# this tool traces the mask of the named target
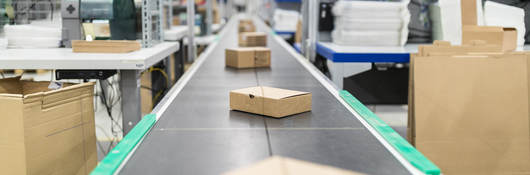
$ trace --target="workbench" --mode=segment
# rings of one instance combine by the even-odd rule
[[[421,44],[408,44],[402,47],[368,47],[346,46],[339,45],[329,42],[318,42],[316,46],[316,52],[320,55],[327,59],[327,65],[330,72],[332,81],[334,82],[338,89],[343,89],[343,78],[363,72],[372,69],[372,63],[409,63],[411,53],[417,53],[418,47]]]
[[[149,48],[142,48],[141,50],[129,53],[114,53],[110,54],[102,53],[73,53],[71,48],[24,49],[8,49],[0,52],[0,69],[36,69],[59,70],[119,70],[120,76],[120,89],[122,96],[122,105],[121,109],[123,118],[123,127],[124,135],[138,123],[141,119],[140,77],[142,72],[162,60],[179,50],[179,43],[175,42],[164,42]]]
[[[155,108],[152,114],[147,115],[105,158],[92,173],[97,174],[172,174],[217,175],[235,169],[247,166],[274,155],[279,155],[337,167],[369,174],[422,174],[422,172],[439,172],[438,168],[421,167],[432,164],[384,123],[373,123],[376,119],[367,120],[363,117],[369,117],[369,110],[344,91],[340,92],[335,89],[329,80],[278,36],[260,20],[253,19],[259,30],[268,34],[268,46],[271,50],[272,58],[271,68],[237,69],[225,67],[225,49],[237,47],[237,25],[238,21],[237,15],[229,21],[219,35],[219,39],[213,42]],[[278,119],[237,111],[231,111],[229,107],[229,91],[254,86],[266,86],[312,92],[312,111]],[[421,157],[416,160],[405,159],[404,157]],[[414,155],[402,155],[406,152],[413,153]],[[405,148],[405,152],[399,152]]]

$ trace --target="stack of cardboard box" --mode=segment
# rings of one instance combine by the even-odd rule
[[[94,83],[72,84],[58,84],[47,82],[22,81],[17,78],[0,79],[0,174],[89,174],[96,165],[97,161],[94,108],[93,103]],[[48,87],[55,87],[59,89],[52,90]]]
[[[312,95],[308,92],[295,91],[269,87],[258,86],[256,87],[252,87],[234,90],[230,91],[230,109],[263,115],[266,115],[271,117],[280,118],[304,112],[311,111]],[[227,67],[238,68],[266,68],[271,66],[271,50],[265,47],[267,43],[266,39],[267,37],[266,33],[256,32],[244,32],[239,34],[239,46],[244,46],[239,48],[229,48],[225,50],[225,63]],[[249,21],[241,21],[240,26],[245,23],[249,23]]]
[[[477,18],[474,13],[466,11],[474,8],[464,8],[473,4],[472,0],[462,1],[463,12],[463,46],[454,46],[446,42],[436,42],[432,45],[419,47],[419,51],[411,57],[410,79],[408,139],[417,149],[439,166],[444,174],[530,174],[530,53],[514,51],[516,43],[516,32],[510,28],[475,26],[466,22]]]
[[[267,45],[267,37],[266,33],[260,32],[245,32],[239,34],[239,46],[242,47],[266,47]]]

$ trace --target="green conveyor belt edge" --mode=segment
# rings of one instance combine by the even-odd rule
[[[115,172],[120,166],[130,153],[142,139],[150,130],[156,122],[156,114],[149,114],[144,116],[140,122],[119,142],[97,166],[91,173],[91,175],[111,175],[115,173]]]
[[[429,175],[438,175],[442,172],[439,168],[416,149],[407,141],[402,137],[370,110],[357,99],[347,91],[343,90],[340,93],[341,98],[347,103],[367,122],[391,145],[408,161],[415,167],[422,172]]]

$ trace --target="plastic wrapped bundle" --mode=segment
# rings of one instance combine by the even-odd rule
[[[299,17],[299,13],[295,11],[277,9],[274,12],[274,17],[273,15],[274,23],[274,30],[279,31],[296,31],[296,28]]]
[[[363,46],[401,46],[405,44],[408,36],[408,24],[410,20],[410,14],[407,8],[409,0],[405,0],[396,2],[380,1],[350,1],[342,0],[337,2],[333,9],[333,13],[335,16],[335,28],[332,34],[332,38],[333,42],[340,45]]]

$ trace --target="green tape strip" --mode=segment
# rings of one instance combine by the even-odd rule
[[[214,42],[218,42],[220,40],[220,36],[218,35],[217,34],[214,40]]]
[[[349,92],[342,90],[339,95],[358,113],[376,130],[382,135],[385,140],[389,143],[408,161],[419,170],[426,174],[435,175],[440,175],[440,169],[433,163],[411,145],[403,138],[389,126],[384,122],[376,115],[353,96]]]
[[[278,34],[274,31],[271,31],[270,34],[274,36]]]
[[[156,121],[156,114],[149,114],[144,117],[119,143],[117,146],[112,149],[109,153],[98,165],[91,173],[91,175],[110,175],[114,174],[124,160],[140,141],[145,135],[152,127]]]

